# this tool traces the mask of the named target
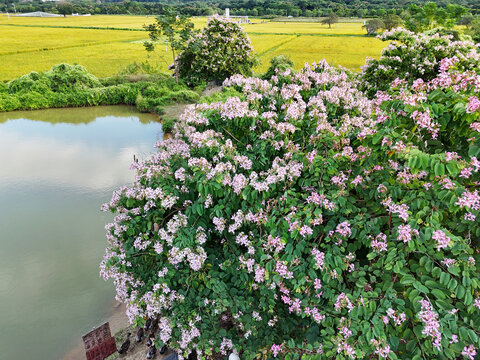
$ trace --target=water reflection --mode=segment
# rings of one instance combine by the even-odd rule
[[[98,265],[105,247],[104,225],[112,216],[99,211],[101,203],[109,200],[112,190],[133,180],[133,174],[128,168],[135,154],[141,157],[153,151],[152,145],[163,136],[160,125],[152,115],[137,114],[130,107],[111,107],[50,110],[29,112],[0,114],[0,339],[1,359],[58,359],[91,327],[100,323],[108,312],[113,296],[113,285],[104,283],[98,276]]]

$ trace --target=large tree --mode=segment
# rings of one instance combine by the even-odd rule
[[[66,17],[66,15],[72,14],[74,9],[73,5],[71,3],[67,2],[59,2],[56,7],[58,12]]]
[[[330,14],[320,22],[323,24],[328,24],[329,26],[330,29],[331,27],[331,25],[337,23],[338,21],[338,17],[335,12],[330,12]]]
[[[385,16],[384,16],[382,20],[383,24],[383,28],[387,30],[391,30],[391,29],[399,27],[403,24],[403,20],[397,15],[393,14],[389,14]]]
[[[379,29],[380,29],[384,27],[384,24],[381,19],[375,18],[367,21],[365,25],[363,25],[363,28],[367,30],[367,34],[370,35],[375,35]]]

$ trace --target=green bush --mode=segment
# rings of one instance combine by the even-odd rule
[[[10,94],[4,93],[0,93],[0,111],[11,111],[15,110],[22,109],[22,104],[17,96]]]
[[[51,83],[51,90],[57,92],[66,92],[70,90],[81,90],[89,88],[101,87],[102,86],[99,80],[93,75],[88,73],[88,71],[83,66],[79,65],[58,64],[58,65],[53,66],[51,70],[45,73],[45,74]]]
[[[270,79],[279,72],[280,73],[284,73],[288,70],[292,70],[294,65],[294,62],[285,55],[278,55],[280,56],[275,56],[271,59],[270,64],[270,66],[266,72],[263,77],[263,79]]]
[[[33,91],[29,92],[22,92],[22,93],[18,95],[18,99],[21,104],[25,104],[25,108],[29,110],[33,110],[40,109],[48,107],[50,103],[47,98],[45,98],[43,94]]]
[[[156,107],[155,105],[154,111],[156,114],[161,115],[165,114],[165,110],[163,106],[157,105]]]
[[[362,82],[362,88],[371,98],[379,91],[387,91],[396,80],[407,81],[410,85],[416,80],[428,81],[436,77],[440,68],[443,59],[456,57],[460,60],[456,65],[464,71],[478,71],[477,60],[480,50],[473,42],[452,41],[450,36],[443,36],[436,32],[432,35],[414,33],[404,29],[394,29],[383,33],[380,37],[383,41],[392,41],[383,51],[380,59],[369,59],[363,68],[360,78]]]
[[[175,71],[183,81],[192,86],[213,81],[221,82],[228,77],[237,74],[241,74],[248,75],[252,73],[252,69],[258,62],[253,53],[253,49],[247,36],[238,24],[222,17],[215,16],[210,18],[206,26],[199,35],[195,35],[188,41],[186,49],[179,55],[175,61]]]
[[[461,59],[442,59],[439,71],[429,81],[404,79],[387,93],[378,93],[370,101],[358,87],[360,83],[346,73],[323,62],[267,81],[235,75],[224,83],[242,93],[243,99],[234,96],[222,103],[198,104],[185,111],[171,138],[157,144],[158,152],[136,166],[136,181],[131,187],[118,189],[103,209],[118,213],[107,229],[108,248],[101,266],[101,275],[114,280],[118,299],[126,303],[129,320],[142,327],[147,317],[159,317],[160,329],[156,337],[157,347],[166,344],[184,357],[195,351],[201,359],[226,359],[231,352],[238,352],[242,360],[282,358],[308,360],[345,359],[473,359],[480,342],[480,190],[480,101],[478,91],[478,76],[457,66]]]
[[[0,94],[5,94],[0,99],[0,111],[7,111],[25,109],[38,109],[51,107],[111,105],[120,104],[136,105],[141,112],[155,111],[156,106],[163,106],[178,102],[195,102],[199,97],[198,92],[189,90],[185,84],[176,82],[172,77],[164,74],[116,76],[100,80],[88,73],[84,67],[77,65],[60,64],[55,66],[49,71],[39,73],[33,72],[6,83],[0,83]]]
[[[140,112],[148,112],[151,110],[151,106],[149,103],[148,99],[143,98],[143,97],[140,92],[137,96],[135,103],[135,104],[137,108]]]
[[[238,97],[242,99],[243,101],[243,94],[232,87],[224,87],[223,86],[222,91],[216,92],[210,95],[201,97],[199,100],[199,103],[205,103],[210,104],[214,102],[224,102],[228,99],[232,97]]]
[[[174,128],[174,126],[177,121],[176,119],[170,118],[165,118],[167,119],[162,119],[162,129],[164,133],[171,133]]]

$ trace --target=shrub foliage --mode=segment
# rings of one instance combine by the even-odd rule
[[[442,35],[437,33],[432,35],[424,34],[417,34],[401,28],[397,28],[385,32],[378,37],[383,41],[392,41],[383,51],[380,59],[369,59],[362,69],[362,89],[368,92],[370,97],[374,95],[377,90],[388,90],[395,79],[407,80],[410,84],[415,80],[420,78],[427,82],[437,76],[442,58],[458,58],[457,66],[465,70],[478,70],[478,63],[480,56],[479,48],[472,41],[452,41],[452,35]]]
[[[179,84],[169,76],[159,74],[136,79],[135,76],[121,76],[104,79],[99,79],[89,73],[83,66],[77,65],[60,64],[54,66],[51,70],[44,72],[32,72],[9,82],[0,87],[0,111],[25,110],[30,110],[46,108],[125,104],[136,105],[139,111],[150,112],[161,110],[159,107],[179,102],[183,103],[194,102],[200,97],[197,92],[189,89],[183,84]]]
[[[200,34],[192,35],[183,52],[176,58],[174,66],[179,77],[190,84],[199,84],[203,82],[217,81],[221,82],[230,76],[237,74],[250,75],[253,67],[257,64],[249,38],[238,24],[224,17],[215,16],[210,18],[206,26]]]
[[[242,94],[223,101],[189,107],[171,138],[157,143],[158,153],[135,165],[136,181],[131,187],[119,189],[103,208],[117,213],[113,223],[107,225],[108,248],[101,266],[101,275],[115,281],[118,300],[125,302],[130,320],[142,326],[147,316],[159,316],[158,347],[166,343],[184,357],[194,349],[201,358],[218,358],[237,351],[243,359],[278,357],[289,359],[436,359],[473,358],[480,343],[480,278],[478,269],[480,229],[480,123],[479,76],[465,68],[459,56],[441,60],[435,74],[429,72],[428,78],[409,82],[409,76],[368,100],[352,75],[323,63],[306,65],[300,72],[280,71],[268,81],[236,75],[224,83]]]

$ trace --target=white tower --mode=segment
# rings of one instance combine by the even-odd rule
[[[230,12],[229,8],[226,8],[225,11],[225,17],[229,18],[230,16]]]

